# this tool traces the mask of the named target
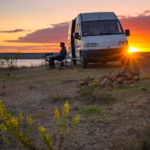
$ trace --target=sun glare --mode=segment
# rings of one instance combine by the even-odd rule
[[[129,51],[130,53],[133,52],[139,52],[140,50],[140,49],[132,47],[129,47]]]

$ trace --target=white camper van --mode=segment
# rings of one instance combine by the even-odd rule
[[[83,13],[78,15],[75,19],[70,22],[68,34],[68,42],[69,56],[74,62],[75,65],[77,60],[81,62],[81,67],[86,68],[89,62],[93,62],[98,63],[96,62],[106,63],[109,61],[115,61],[120,60],[123,65],[125,65],[129,64],[129,58],[128,49],[129,49],[128,45],[128,41],[126,37],[130,35],[129,29],[124,32],[120,22],[117,17],[113,12],[99,12],[97,13]]]

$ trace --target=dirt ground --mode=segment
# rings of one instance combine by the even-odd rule
[[[40,145],[42,149],[47,149],[40,143],[38,127],[42,125],[45,127],[47,135],[53,133],[53,141],[54,149],[57,149],[57,142],[58,138],[56,133],[54,115],[57,105],[61,113],[64,105],[67,99],[70,106],[69,117],[68,115],[69,124],[70,126],[71,118],[75,117],[79,112],[81,120],[73,132],[73,134],[69,136],[61,149],[72,150],[146,150],[150,149],[149,140],[150,142],[150,74],[150,58],[142,58],[137,60],[139,66],[141,71],[140,81],[136,82],[132,87],[128,87],[116,89],[110,88],[103,88],[99,87],[95,88],[93,92],[87,90],[84,94],[77,86],[77,82],[89,76],[93,77],[105,75],[112,71],[121,69],[121,62],[116,62],[105,64],[89,64],[87,69],[83,69],[78,65],[70,69],[66,69],[58,70],[60,69],[46,70],[45,66],[25,68],[21,68],[17,70],[10,71],[6,70],[0,70],[0,98],[8,110],[11,111],[17,117],[22,110],[24,117],[30,114],[35,121],[33,131],[33,135],[32,137],[35,145]],[[19,149],[10,147],[4,142],[2,136],[3,134],[0,130],[0,149]],[[95,106],[103,113],[94,113],[93,111],[89,114],[82,110],[89,107]],[[141,91],[142,87],[146,87],[147,91]],[[24,124],[23,131],[26,126],[26,124]],[[6,75],[10,72],[10,76]]]

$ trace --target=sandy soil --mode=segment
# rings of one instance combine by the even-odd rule
[[[40,125],[44,126],[48,134],[53,134],[53,145],[57,150],[57,143],[58,139],[55,128],[54,113],[57,106],[59,107],[59,111],[62,111],[65,101],[68,100],[70,106],[70,110],[68,118],[70,126],[71,118],[75,117],[78,112],[80,114],[81,120],[75,129],[72,135],[69,136],[61,149],[74,150],[140,150],[149,149],[147,142],[150,138],[149,134],[150,118],[150,66],[149,68],[150,58],[143,58],[137,60],[141,71],[141,80],[135,83],[133,87],[119,88],[120,89],[105,88],[97,87],[92,94],[83,94],[77,86],[77,82],[88,75],[92,77],[101,76],[107,74],[111,71],[115,70],[119,70],[121,66],[120,62],[111,63],[100,65],[102,64],[90,64],[87,69],[81,69],[79,65],[67,70],[65,69],[60,70],[56,69],[52,70],[48,70],[43,66],[39,67],[23,68],[11,71],[5,70],[0,70],[0,98],[3,102],[8,110],[13,112],[15,116],[19,115],[20,111],[23,111],[23,116],[26,116],[30,114],[35,121],[33,131],[33,140],[35,145],[42,145],[39,139],[39,131],[37,130]],[[103,113],[97,114],[93,113],[88,117],[82,110],[89,105],[98,107]],[[2,133],[0,130],[0,149],[17,149],[8,146],[2,139]],[[142,87],[149,89],[146,91],[142,91]],[[24,123],[23,130],[27,127]],[[46,149],[43,145],[40,149]],[[6,75],[10,72],[10,76]]]

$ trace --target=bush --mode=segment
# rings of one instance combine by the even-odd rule
[[[93,114],[103,114],[105,113],[98,108],[99,107],[89,105],[89,106],[83,108],[79,108],[79,112],[84,113],[86,117],[88,117]]]
[[[81,88],[80,95],[83,96],[91,96],[95,93],[94,92],[95,87],[93,86],[86,86],[88,87]]]
[[[113,103],[116,99],[114,95],[113,94],[104,92],[105,93],[101,93],[95,96],[98,103],[99,102],[107,104],[112,104],[112,101]]]
[[[16,53],[15,56],[14,55],[11,59],[10,56],[7,54],[5,54],[3,58],[4,59],[0,61],[0,65],[2,69],[4,66],[5,66],[9,68],[10,69],[18,69],[17,65],[17,61],[19,57],[20,53]]]
[[[0,102],[0,118],[1,118],[3,122],[4,123],[0,125],[0,129],[6,133],[10,133],[14,136],[15,140],[17,140],[21,147],[27,148],[30,149],[34,149],[34,147],[32,145],[31,137],[32,123],[34,122],[31,118],[31,116],[27,116],[27,121],[29,129],[28,131],[29,135],[27,136],[24,135],[20,127],[22,122],[23,117],[22,116],[22,112],[20,113],[19,118],[18,120],[18,118],[11,115],[11,113],[8,113],[7,109],[5,107],[2,102],[1,100]],[[3,139],[10,145],[10,142],[6,139],[5,135],[3,135]]]
[[[60,114],[57,106],[57,109],[56,107],[54,118],[55,116],[56,128],[57,132],[59,136],[59,144],[58,149],[60,150],[60,148],[61,148],[64,141],[68,136],[69,135],[70,135],[75,127],[79,122],[80,121],[80,117],[78,113],[75,118],[72,118],[72,125],[70,129],[68,127],[68,122],[67,124],[68,120],[67,118],[69,111],[69,107],[70,107],[68,103],[68,101],[66,101],[65,105],[64,103],[64,108],[62,112],[62,120],[60,120]],[[53,135],[47,135],[45,132],[45,128],[42,126],[40,126],[39,129],[41,131],[42,135],[40,135],[40,137],[43,142],[49,149],[50,150],[54,149],[53,148],[51,140],[52,136]]]

